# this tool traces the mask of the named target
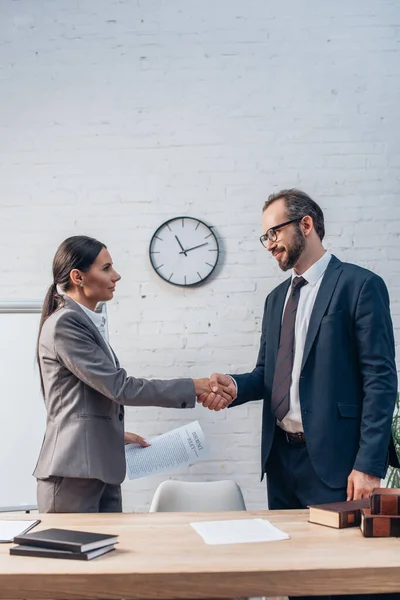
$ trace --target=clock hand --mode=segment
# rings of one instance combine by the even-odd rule
[[[201,244],[185,250],[182,249],[182,252],[178,253],[180,254],[184,253],[186,256],[186,253],[192,250],[199,248],[203,246],[208,245],[208,242],[206,242]]]
[[[178,237],[177,236],[176,234],[175,237],[182,251],[182,252],[178,253],[180,254],[184,253],[186,257],[187,256],[186,252],[183,247]]]

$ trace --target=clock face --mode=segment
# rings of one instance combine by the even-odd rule
[[[191,217],[176,217],[162,224],[155,232],[150,243],[150,257],[151,263],[158,275],[171,284],[183,286],[189,286],[198,284],[206,279],[213,271],[218,261],[219,251],[217,239],[211,228],[201,221]]]

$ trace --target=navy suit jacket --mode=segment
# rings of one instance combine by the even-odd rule
[[[391,464],[398,465],[391,437],[391,426],[397,391],[397,379],[393,331],[389,308],[389,299],[386,285],[379,276],[361,267],[340,261],[333,255],[322,280],[312,312],[305,344],[299,388],[302,419],[310,459],[320,479],[332,488],[346,487],[348,474],[354,469],[380,477],[385,477],[389,458],[388,449],[391,440]],[[250,374],[233,375],[238,385],[238,396],[232,407],[253,400],[264,399],[263,414],[261,466],[263,475],[273,440],[276,420],[271,411],[271,391],[278,348],[283,310],[290,278],[272,291],[266,298],[259,354],[256,366]]]

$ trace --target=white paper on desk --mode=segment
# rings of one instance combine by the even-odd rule
[[[13,541],[13,538],[26,532],[33,528],[36,524],[40,523],[40,520],[36,519],[34,520],[0,520],[0,543],[8,543]]]
[[[246,543],[274,541],[280,540],[289,539],[289,535],[274,526],[269,521],[262,519],[256,518],[254,519],[232,520],[200,522],[193,522],[191,525],[203,539],[206,544],[212,545],[223,544]]]
[[[144,448],[134,444],[129,444],[125,446],[125,450],[128,478],[135,479],[170,470],[186,464],[191,464],[209,456],[209,447],[202,430],[198,421],[195,421],[188,424],[170,431],[155,438],[149,439],[151,446]]]

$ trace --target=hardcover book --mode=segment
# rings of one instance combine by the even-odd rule
[[[370,498],[370,504],[371,514],[396,515],[400,515],[400,489],[396,488],[374,488]]]
[[[365,537],[400,537],[400,516],[396,516],[371,514],[371,510],[366,508],[361,510],[361,531]]]
[[[10,548],[10,555],[28,556],[50,558],[58,558],[78,560],[89,560],[110,552],[115,549],[113,544],[87,552],[82,552],[80,553],[62,550],[26,545],[20,545]]]
[[[118,536],[89,532],[79,531],[64,529],[47,529],[14,537],[14,543],[20,544],[25,546],[30,545],[37,547],[64,550],[78,553],[91,551],[104,546],[108,546],[118,542]]]
[[[347,501],[323,504],[315,505],[309,507],[309,522],[336,528],[345,528],[360,525],[361,519],[361,508],[369,508],[369,499],[361,499],[359,500]]]

